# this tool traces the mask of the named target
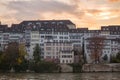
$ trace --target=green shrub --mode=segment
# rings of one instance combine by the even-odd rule
[[[82,71],[82,64],[78,63],[73,63],[75,64],[72,64],[74,74],[75,73],[83,72]]]
[[[0,65],[0,71],[2,72],[6,72],[10,71],[11,68],[9,64],[1,62]]]
[[[25,72],[28,68],[28,63],[25,59],[21,64],[17,64],[13,66],[13,68],[15,71],[16,72],[23,72],[21,71]]]
[[[41,61],[36,63],[32,62],[32,64],[30,64],[30,70],[31,70],[38,73],[49,72],[53,72],[57,70],[58,70],[58,68],[57,64],[56,64],[52,62]]]
[[[118,52],[116,56],[111,56],[110,61],[112,63],[120,63],[120,52]]]

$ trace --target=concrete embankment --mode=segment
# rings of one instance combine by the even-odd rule
[[[73,72],[73,69],[70,65],[64,64],[59,65],[61,66],[61,72],[66,73]]]
[[[111,64],[84,64],[82,70],[84,72],[120,72],[120,62],[119,64],[115,63]]]

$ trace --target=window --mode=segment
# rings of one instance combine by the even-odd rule
[[[68,32],[64,32],[64,35],[68,35]]]
[[[46,47],[46,50],[51,50],[51,47]]]
[[[54,34],[58,34],[58,32],[54,32]]]
[[[32,39],[32,42],[38,42],[40,40],[36,39]]]
[[[31,25],[33,23],[29,22],[28,25]]]
[[[39,38],[39,35],[32,35],[33,38]]]
[[[46,56],[46,58],[51,59],[51,56]]]
[[[61,24],[63,24],[63,22],[58,22]]]
[[[63,32],[60,32],[60,35],[63,35]]]
[[[41,38],[44,38],[44,36],[41,36]]]
[[[40,44],[40,46],[44,46],[44,44]]]
[[[55,40],[55,42],[58,42],[58,40]]]
[[[64,60],[62,60],[62,63],[64,63]]]
[[[54,38],[57,38],[57,36],[54,36]]]
[[[63,40],[60,40],[60,42],[63,42]]]
[[[51,46],[51,43],[46,43],[46,46]]]
[[[52,24],[55,24],[55,22],[52,22]]]
[[[47,24],[49,22],[44,22],[44,24]]]
[[[68,39],[68,37],[64,37],[64,39]]]
[[[62,35],[61,37],[58,38],[63,39]]]
[[[103,52],[106,53],[106,51]]]
[[[68,63],[68,60],[66,60],[66,63]]]

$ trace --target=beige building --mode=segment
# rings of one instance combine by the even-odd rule
[[[73,50],[73,44],[69,42],[46,42],[44,45],[44,59],[46,60],[50,60],[48,61],[52,60],[57,61],[60,63],[73,63],[74,58],[74,54],[72,50]]]
[[[64,50],[60,51],[60,63],[64,63],[62,64],[66,63],[65,64],[69,63],[73,63],[74,61],[74,52],[71,50]]]

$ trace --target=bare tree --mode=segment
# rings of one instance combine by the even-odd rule
[[[100,58],[102,54],[102,50],[104,47],[104,43],[105,37],[100,37],[94,36],[96,37],[92,37],[88,39],[89,44],[88,45],[87,47],[91,53],[90,58],[91,56],[91,60],[92,58],[94,63],[99,63],[100,62]]]

